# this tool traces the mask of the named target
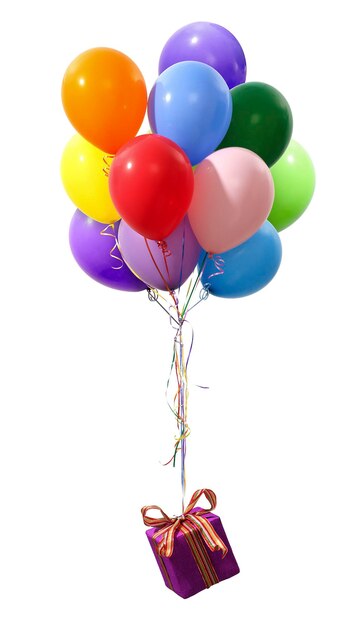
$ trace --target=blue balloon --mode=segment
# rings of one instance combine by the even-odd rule
[[[267,220],[253,236],[240,245],[226,252],[207,259],[202,276],[202,282],[212,295],[227,298],[237,298],[253,294],[267,285],[276,274],[280,265],[282,254],[281,242],[277,230]],[[202,251],[199,261],[200,270],[206,252]]]
[[[158,78],[150,94],[148,104],[148,115],[151,128],[153,132],[165,136],[179,145],[186,153],[193,165],[197,164],[214,151],[223,139],[229,127],[232,115],[232,100],[228,86],[220,74],[213,68],[203,63],[195,61],[184,61],[175,64],[166,69]]]

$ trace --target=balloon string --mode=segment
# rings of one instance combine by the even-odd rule
[[[186,298],[188,297],[191,291],[192,286],[193,282],[193,279],[192,276],[189,282],[186,294]]]
[[[185,469],[186,449],[186,439],[190,434],[190,429],[187,421],[188,411],[188,386],[187,369],[190,352],[192,348],[192,342],[191,342],[187,359],[186,361],[184,342],[181,324],[181,328],[176,333],[174,344],[174,366],[177,383],[177,391],[175,395],[175,411],[178,427],[179,425],[179,435],[176,439],[174,455],[172,459],[175,467],[177,451],[181,451],[181,471],[182,507],[182,515],[184,511],[184,507],[186,486],[186,473]]]
[[[187,372],[184,360],[184,355],[183,351],[184,347],[182,333],[182,329],[181,327],[180,338],[180,362],[182,369],[182,375],[180,391],[180,399],[179,403],[180,407],[181,421],[180,435],[181,441],[181,477],[182,499],[182,515],[184,512],[184,508],[186,485],[185,465],[186,451],[186,430],[188,426],[186,419],[187,415]]]
[[[183,223],[183,227],[182,246],[181,264],[179,280],[178,293],[179,295],[180,291],[182,282],[183,268],[184,259],[185,249],[185,220]]]
[[[180,400],[179,393],[181,388],[183,375],[184,371],[183,366],[183,359],[181,363],[180,352],[177,346],[183,344],[183,337],[181,340],[181,333],[180,329],[178,329],[174,338],[174,342],[172,359],[168,378],[166,388],[166,396],[168,405],[170,409],[174,415],[176,419],[179,428],[180,422]],[[173,400],[173,405],[169,402],[168,397],[168,393],[171,381],[173,371],[175,371],[177,382],[177,390],[174,395]],[[179,437],[177,442],[179,444]],[[184,351],[184,348],[181,349]],[[191,345],[190,348],[191,351]]]
[[[188,307],[189,303],[198,284],[201,279],[202,274],[204,270],[208,255],[207,251],[205,254],[199,271],[195,282],[192,289],[191,290],[189,295],[187,298],[182,310],[182,319],[186,315],[188,311]]]
[[[157,302],[158,305],[166,312],[170,319],[172,318],[175,323],[178,324],[178,321],[172,316],[171,312],[166,309],[159,301],[158,298],[162,296],[161,295],[158,291],[157,289],[153,289],[149,287],[147,288],[148,296],[149,300]]]
[[[174,453],[165,465],[172,463],[175,468],[176,463],[177,453],[181,451],[181,471],[180,475],[182,495],[182,514],[184,509],[186,486],[186,472],[185,468],[186,454],[186,439],[190,434],[190,429],[187,421],[188,415],[188,379],[187,372],[190,355],[193,346],[194,334],[191,326],[192,334],[186,359],[184,338],[182,329],[187,320],[180,317],[179,322],[174,339],[173,352],[169,376],[167,381],[166,390],[166,395],[167,403],[176,420],[179,431],[179,435],[175,438]],[[175,374],[177,389],[173,398],[173,405],[169,400],[168,396],[173,370]]]
[[[175,307],[177,314],[179,320],[180,316],[178,308],[178,301],[176,298],[174,293],[169,286],[165,278],[156,262],[156,261],[153,255],[149,244],[147,238],[144,238],[149,254],[156,269],[164,284],[166,289],[171,297],[174,303],[174,307]]]
[[[100,235],[105,236],[113,237],[113,238],[115,242],[109,253],[111,258],[118,261],[120,263],[118,267],[114,267],[112,264],[112,269],[115,270],[119,270],[123,268],[124,264],[124,263],[121,257],[116,255],[115,252],[116,250],[119,251],[118,241],[116,236],[115,229],[115,224],[111,223],[101,230]],[[113,230],[113,232],[107,232],[108,228]]]
[[[181,451],[181,475],[180,475],[182,495],[182,515],[184,511],[186,487],[186,464],[187,444],[186,440],[190,433],[190,428],[188,424],[188,377],[187,373],[190,358],[194,342],[194,332],[191,326],[191,338],[187,355],[186,357],[184,339],[182,331],[186,322],[190,324],[186,317],[189,310],[188,305],[191,299],[202,274],[206,259],[206,255],[203,260],[201,268],[193,285],[192,280],[188,288],[186,302],[183,308],[182,313],[179,317],[179,327],[176,332],[174,343],[174,349],[171,367],[170,376],[167,383],[166,395],[167,395],[173,368],[174,366],[177,384],[177,391],[174,397],[174,407],[169,404],[170,408],[174,414],[179,428],[179,435],[176,439],[174,454],[168,463],[172,462],[174,467],[176,463],[177,452]]]
[[[188,286],[185,302],[180,312],[178,299],[175,293],[170,287],[155,259],[147,239],[145,237],[145,242],[152,261],[172,301],[169,310],[159,302],[160,298],[167,303],[166,299],[155,289],[148,288],[148,296],[150,301],[156,301],[159,305],[170,317],[170,323],[174,322],[175,331],[171,364],[165,392],[167,404],[174,416],[179,433],[175,438],[174,451],[170,459],[162,465],[166,466],[171,463],[176,467],[177,453],[181,452],[181,462],[180,475],[182,498],[182,515],[185,509],[187,438],[191,432],[188,423],[188,367],[194,343],[194,331],[186,317],[189,311],[208,296],[200,294],[198,302],[189,308],[191,301],[203,273],[208,254],[204,256],[200,269],[195,280],[191,279]],[[187,350],[183,332],[186,322],[192,331]],[[176,390],[170,402],[169,394],[173,372],[176,380]],[[166,266],[166,257],[167,245],[165,241],[166,246],[160,246],[164,255],[164,261]],[[180,282],[181,284],[182,268],[181,266]],[[184,253],[180,262],[183,264]],[[175,312],[176,316],[172,314],[171,309]]]
[[[207,284],[203,286],[203,287],[200,291],[198,300],[195,304],[188,308],[188,312],[195,308],[198,305],[202,302],[206,300],[209,296],[209,285]]]
[[[144,238],[145,242],[147,248],[152,261],[158,273],[164,284],[167,291],[172,295],[172,292],[165,278],[156,262],[151,250],[150,246],[148,242],[147,238]]]
[[[185,368],[183,354],[183,345],[182,330],[183,320],[178,307],[178,300],[166,280],[155,260],[147,239],[145,237],[145,242],[151,259],[167,290],[173,302],[172,308],[177,312],[177,320],[170,313],[170,323],[172,319],[176,324],[176,333],[174,343],[174,353],[171,368],[171,376],[174,363],[177,383],[177,392],[174,399],[175,408],[169,405],[175,416],[180,430],[179,436],[176,440],[174,453],[170,460],[167,464],[173,461],[173,465],[175,466],[177,452],[181,449],[181,475],[182,497],[182,514],[184,511],[184,506],[186,482],[185,475],[185,462],[186,450],[185,439],[190,433],[186,420],[187,411],[185,386],[186,382]],[[168,277],[170,279],[167,261],[167,256],[171,254],[168,250],[166,242],[158,242],[159,247],[161,248]],[[176,346],[179,342],[180,346],[179,356]],[[168,379],[167,390],[169,385]]]

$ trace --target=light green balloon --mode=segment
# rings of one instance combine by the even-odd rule
[[[270,170],[274,181],[275,194],[273,206],[268,219],[278,231],[285,229],[296,221],[301,216],[308,206],[314,193],[315,183],[315,170],[312,162],[308,154],[300,144],[293,140],[291,140],[286,150],[282,156]]]

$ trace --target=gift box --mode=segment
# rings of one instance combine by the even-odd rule
[[[187,598],[213,585],[239,573],[239,568],[219,517],[213,513],[200,507],[187,508],[183,516],[176,518],[169,518],[162,512],[165,518],[158,520],[159,524],[149,529],[146,533],[158,564],[166,586],[183,598]],[[211,490],[200,490],[198,493],[207,491],[215,496]],[[152,525],[152,517],[150,523],[144,522],[148,525]],[[195,493],[191,501],[195,500]],[[149,508],[160,508],[158,507],[145,507]]]

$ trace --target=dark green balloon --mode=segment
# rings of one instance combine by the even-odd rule
[[[230,92],[232,97],[233,111],[231,122],[228,130],[218,149],[235,146],[247,148],[260,156],[270,167],[278,160],[285,150],[291,138],[293,123],[291,110],[287,101],[281,93],[272,86],[259,82],[248,82],[235,87]]]

